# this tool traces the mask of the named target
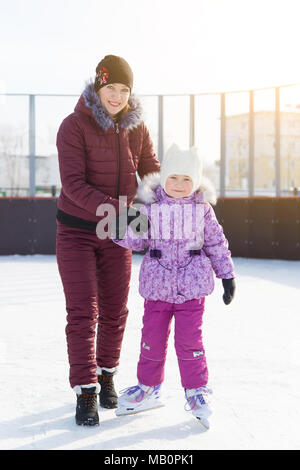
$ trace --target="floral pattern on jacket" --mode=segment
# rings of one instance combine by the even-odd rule
[[[150,222],[149,232],[143,237],[137,235],[129,224],[123,239],[113,241],[122,247],[138,251],[142,251],[149,248],[143,259],[139,276],[139,291],[142,297],[149,300],[157,300],[174,303],[181,303],[206,296],[212,293],[214,288],[214,272],[217,278],[234,278],[234,267],[228,247],[228,242],[224,235],[222,227],[218,222],[211,204],[203,200],[203,191],[199,190],[187,198],[175,199],[168,196],[160,185],[150,190],[153,194],[153,202],[144,205],[142,210],[146,212]],[[176,220],[175,211],[170,211],[169,237],[167,240],[163,235],[163,224],[157,225],[157,219],[153,220],[153,207],[159,208],[166,207],[170,208],[175,205],[182,208],[183,215],[187,204],[192,210],[190,220],[187,224],[187,217],[183,216]],[[178,221],[189,226],[182,227],[182,237],[175,236],[178,231]],[[160,257],[153,257],[153,250],[159,250]],[[202,234],[197,234],[198,228],[202,229]],[[185,233],[194,234],[194,237],[186,236]],[[155,232],[153,229],[153,225],[157,227]]]

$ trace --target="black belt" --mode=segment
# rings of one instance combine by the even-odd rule
[[[57,214],[56,216],[57,220],[65,225],[70,227],[82,229],[94,232],[96,231],[97,222],[85,220],[69,214],[59,209],[57,209]]]

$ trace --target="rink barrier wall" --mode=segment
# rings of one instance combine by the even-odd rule
[[[230,249],[234,257],[277,259],[294,260],[300,260],[300,197],[277,197],[219,198],[215,210],[218,221],[223,226],[224,232],[229,242]]]
[[[219,222],[223,227],[233,257],[300,260],[300,197],[251,197],[247,198],[227,197],[220,197],[214,209]],[[1,197],[0,202],[1,228],[0,233],[0,255],[55,254],[56,222],[57,197],[26,197],[22,198],[12,197]]]

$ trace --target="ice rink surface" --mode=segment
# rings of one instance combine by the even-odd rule
[[[207,298],[204,317],[203,334],[210,376],[209,385],[213,389],[211,427],[209,431],[203,432],[195,418],[184,409],[185,401],[180,381],[173,341],[173,330],[170,336],[163,395],[165,407],[130,416],[116,417],[113,410],[100,409],[100,426],[95,428],[77,427],[74,418],[76,398],[68,383],[68,366],[65,336],[66,317],[64,296],[55,257],[39,255],[27,256],[0,256],[1,281],[0,286],[0,309],[1,313],[0,346],[1,379],[0,384],[0,449],[85,450],[162,450],[299,449],[300,395],[300,261],[265,260],[234,258],[237,287],[235,299],[228,307],[223,304],[221,281],[217,279],[214,293]],[[136,383],[136,366],[139,355],[140,330],[142,325],[143,301],[138,292],[138,274],[142,256],[134,254],[128,318],[119,370],[115,380],[117,391]]]

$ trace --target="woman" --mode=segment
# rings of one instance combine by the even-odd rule
[[[59,271],[62,281],[66,300],[67,320],[66,332],[70,370],[70,384],[77,394],[76,421],[79,425],[99,425],[96,394],[100,393],[100,405],[107,408],[117,408],[117,396],[114,389],[113,376],[119,363],[120,351],[128,312],[127,303],[131,270],[131,250],[125,250],[113,243],[111,239],[97,236],[96,226],[105,215],[99,216],[102,204],[110,204],[118,216],[121,196],[127,197],[127,204],[131,203],[135,196],[137,186],[136,171],[141,178],[147,174],[158,171],[160,167],[148,130],[142,120],[142,111],[140,103],[132,93],[133,77],[131,68],[123,58],[109,54],[97,65],[95,81],[87,84],[72,114],[64,119],[58,131],[57,142],[62,189],[58,200],[56,253]],[[96,326],[97,330],[96,348],[95,343]]]

